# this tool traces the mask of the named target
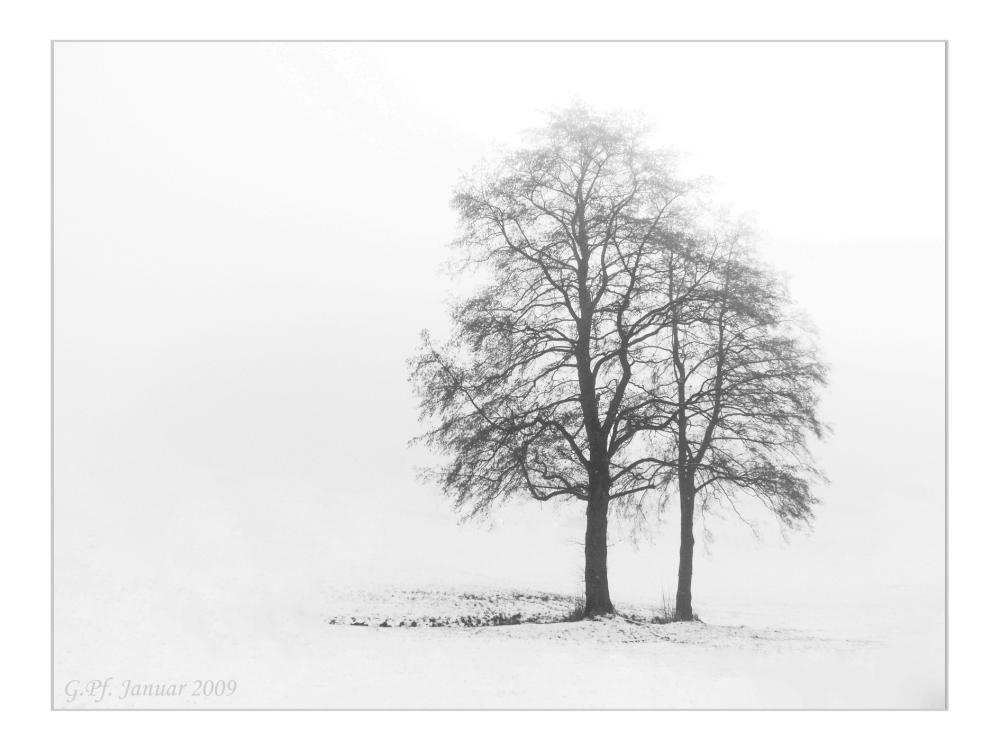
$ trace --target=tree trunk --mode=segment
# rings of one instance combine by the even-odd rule
[[[694,545],[693,522],[695,494],[693,484],[689,481],[681,480],[680,485],[681,529],[680,558],[678,576],[678,583],[675,606],[675,616],[677,620],[689,621],[694,619],[691,588],[693,567],[693,553]]]
[[[599,480],[595,484],[587,505],[587,520],[585,540],[585,603],[584,616],[588,618],[615,613],[610,597],[607,570],[607,538],[609,495],[608,482]]]

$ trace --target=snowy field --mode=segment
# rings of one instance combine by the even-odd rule
[[[702,612],[705,622],[657,624],[636,619],[658,614],[656,605],[617,605],[626,615],[599,621],[562,621],[577,603],[574,595],[471,589],[336,591],[315,607],[251,612],[246,621],[223,620],[222,602],[210,606],[200,632],[162,612],[166,628],[139,621],[134,628],[98,626],[105,638],[91,639],[77,650],[60,648],[55,705],[68,708],[723,708],[941,708],[943,660],[926,657],[940,651],[940,640],[907,625],[904,610],[880,623],[855,619],[853,627],[812,606],[803,612]],[[191,695],[197,681],[236,681],[232,696]],[[496,614],[541,622],[471,627],[460,622],[478,622]],[[82,694],[87,679],[109,680],[106,694]],[[80,695],[72,701],[66,688],[75,678]],[[134,694],[138,686],[147,686],[152,695]],[[149,613],[160,608],[150,597]],[[70,633],[59,644],[77,641]]]
[[[607,620],[469,628],[395,628],[335,627],[331,645],[365,657],[360,669],[350,678],[351,694],[339,699],[352,706],[571,708],[781,708],[940,707],[940,698],[927,690],[907,662],[906,650],[860,637],[839,637],[820,628],[814,630],[706,623],[648,624],[619,617]],[[433,690],[420,687],[433,678]]]
[[[413,510],[344,499],[334,504],[323,493],[259,484],[253,487],[222,475],[171,488],[124,487],[102,496],[63,492],[57,512],[54,706],[63,708],[941,708],[944,704],[944,579],[933,558],[904,553],[907,548],[825,525],[785,542],[762,526],[759,540],[741,523],[712,519],[713,541],[696,545],[695,608],[702,623],[655,625],[641,620],[660,614],[675,582],[676,553],[670,520],[636,546],[620,528],[608,553],[613,602],[630,619],[563,623],[582,595],[582,515],[577,507],[511,505],[491,524],[457,524],[449,509],[422,488],[404,495]],[[207,696],[191,694],[198,680],[237,685],[231,693]],[[135,685],[187,686],[179,695],[133,695]],[[92,681],[109,684],[103,699],[84,690]],[[462,623],[511,622],[516,614],[523,624],[468,628]],[[845,506],[830,503],[830,516]]]
[[[66,489],[57,499],[54,706],[64,708],[941,708],[944,704],[944,580],[939,558],[915,547],[918,540],[932,550],[940,535],[910,533],[912,547],[883,541],[888,525],[845,527],[831,523],[849,507],[849,496],[831,501],[815,532],[784,540],[763,525],[758,540],[741,522],[712,518],[712,542],[700,537],[696,546],[694,607],[703,623],[658,625],[617,619],[603,622],[563,622],[582,594],[582,514],[575,506],[510,505],[490,524],[460,524],[427,487],[384,493],[406,504],[335,498],[280,480],[254,484],[233,475],[191,475],[150,487],[143,477],[129,483],[114,465],[64,463],[68,488],[86,488],[91,475],[111,492]],[[669,518],[636,545],[618,528],[608,554],[612,596],[618,610],[637,621],[657,614],[670,599],[676,573],[675,526]],[[129,685],[187,685],[182,695],[131,695]],[[237,684],[229,695],[192,696],[197,680]],[[94,681],[108,682],[106,697],[69,693]],[[520,613],[522,624],[464,628],[465,623],[509,622]]]

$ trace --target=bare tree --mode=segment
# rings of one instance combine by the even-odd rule
[[[421,351],[412,361],[412,380],[420,398],[423,418],[434,423],[422,440],[448,457],[445,467],[433,474],[461,509],[471,514],[483,513],[505,498],[522,494],[536,500],[573,499],[586,503],[585,565],[586,617],[613,613],[607,574],[608,508],[656,490],[672,466],[646,449],[652,442],[635,438],[664,425],[654,400],[659,342],[676,319],[673,311],[698,292],[697,282],[678,295],[667,294],[672,255],[663,252],[663,242],[679,242],[687,222],[679,200],[686,189],[676,178],[668,155],[643,147],[643,130],[628,121],[575,107],[553,116],[530,144],[464,184],[453,198],[465,232],[457,244],[464,251],[462,267],[486,276],[484,288],[453,307],[453,336],[438,347],[425,332]]]
[[[825,383],[825,369],[805,334],[804,326],[789,315],[790,303],[782,282],[756,259],[739,231],[723,236],[703,236],[698,263],[690,252],[671,263],[670,297],[688,301],[674,307],[670,336],[658,385],[664,395],[658,402],[666,429],[656,437],[670,437],[667,462],[675,472],[681,512],[681,539],[675,614],[678,619],[692,620],[693,523],[696,504],[723,503],[738,514],[737,497],[749,495],[759,499],[787,528],[808,524],[816,501],[811,486],[823,477],[813,466],[808,447],[809,436],[822,437],[827,430],[817,415],[818,388]],[[693,284],[701,290],[696,301],[688,293]],[[677,255],[670,245],[664,245],[668,255]]]

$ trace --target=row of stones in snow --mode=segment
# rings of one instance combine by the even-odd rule
[[[389,628],[394,627],[482,627],[534,623],[549,623],[562,621],[568,618],[539,614],[525,615],[521,613],[508,614],[500,613],[491,614],[452,616],[404,618],[386,618],[332,617],[328,624],[337,625]]]

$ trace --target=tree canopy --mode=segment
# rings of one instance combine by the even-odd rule
[[[586,567],[587,615],[612,613],[606,566],[607,511],[614,506],[638,508],[648,499],[661,497],[672,478],[719,497],[737,489],[755,492],[787,521],[806,519],[813,501],[802,462],[779,461],[778,454],[802,456],[804,431],[820,432],[811,385],[822,380],[822,368],[785,328],[781,287],[732,233],[726,235],[707,227],[692,196],[693,186],[679,178],[671,154],[647,147],[645,129],[631,120],[575,107],[552,115],[546,127],[532,133],[529,144],[464,180],[452,199],[463,230],[456,244],[462,267],[487,281],[453,307],[451,337],[437,344],[427,332],[410,370],[424,419],[432,425],[422,439],[446,459],[432,474],[464,513],[480,515],[508,497],[522,495],[536,500],[577,499],[587,503]]]

